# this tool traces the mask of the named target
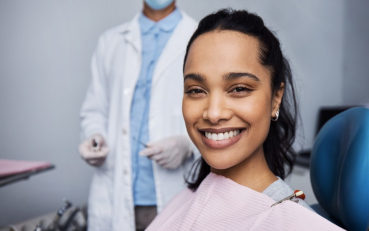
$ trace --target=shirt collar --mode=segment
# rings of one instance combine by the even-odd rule
[[[145,16],[142,12],[139,17],[139,22],[141,30],[141,33],[145,34],[149,32],[154,26],[156,26],[162,30],[168,32],[173,30],[176,26],[182,17],[180,11],[176,8],[173,12],[164,18],[157,22],[154,21]]]

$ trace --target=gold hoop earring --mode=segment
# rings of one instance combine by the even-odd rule
[[[275,116],[270,119],[275,122],[278,120],[279,116],[279,109],[278,109],[275,114]]]

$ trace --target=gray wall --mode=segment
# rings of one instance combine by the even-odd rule
[[[77,204],[86,203],[92,171],[80,158],[77,149],[79,142],[79,110],[86,91],[90,76],[90,59],[100,33],[106,29],[130,18],[141,8],[141,1],[71,0],[36,0],[32,1],[20,0],[1,0],[0,5],[0,143],[0,158],[50,161],[56,165],[55,170],[43,173],[27,180],[0,188],[0,225],[16,222],[42,214],[54,211],[62,204],[62,199],[66,198]]]
[[[344,49],[343,80],[342,91],[344,104],[350,105],[355,104],[365,104],[369,105],[369,37],[369,18],[368,14],[369,10],[369,1],[363,0],[356,0],[354,1],[346,1],[344,9],[345,24],[344,29]]]
[[[56,169],[17,183],[0,188],[0,225],[12,223],[54,211],[62,202],[62,198],[67,198],[77,204],[86,203],[92,171],[80,158],[77,152],[79,140],[79,121],[78,114],[89,80],[89,62],[98,37],[106,29],[129,19],[141,8],[141,1],[113,0],[32,0],[1,0],[0,8],[0,158],[32,160],[46,160],[56,164]],[[368,51],[368,17],[365,13],[369,3],[362,1],[345,1],[341,0],[323,1],[315,0],[299,2],[291,0],[282,1],[264,0],[255,1],[237,0],[179,0],[178,5],[197,20],[208,13],[224,7],[245,8],[258,13],[277,34],[281,40],[282,46],[291,63],[296,82],[301,110],[302,125],[299,130],[298,148],[310,148],[313,141],[317,111],[320,106],[368,102]]]

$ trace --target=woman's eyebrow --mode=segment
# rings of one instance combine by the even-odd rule
[[[191,79],[202,83],[206,80],[199,74],[191,73],[184,76],[184,81],[188,80],[186,79]]]
[[[231,73],[227,73],[222,77],[226,80],[231,80],[243,77],[246,77],[254,79],[256,81],[260,81],[260,80],[256,75],[246,72],[229,72]]]

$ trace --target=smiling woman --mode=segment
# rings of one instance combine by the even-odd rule
[[[272,89],[271,68],[260,63],[259,53],[260,47],[259,40],[252,36],[236,31],[228,30],[215,30],[201,35],[190,46],[184,70],[185,79],[184,84],[183,113],[189,135],[200,151],[205,162],[211,166],[212,171],[259,191],[263,191],[268,186],[277,179],[273,173],[268,167],[264,153],[263,145],[268,135],[272,117],[276,114],[280,107],[284,90],[284,82],[279,83],[278,88]],[[272,155],[283,155],[273,152]],[[196,74],[198,78],[190,78]]]
[[[296,102],[291,73],[288,63],[281,51],[279,41],[264,24],[260,17],[241,11],[229,12],[224,10],[217,13],[204,18],[188,44],[184,67],[184,78],[185,94],[183,100],[183,112],[186,122],[187,129],[193,141],[199,149],[203,158],[194,166],[193,173],[189,180],[189,187],[194,190],[209,173],[211,165],[212,171],[228,177],[239,183],[243,182],[252,188],[261,190],[275,181],[277,176],[283,179],[285,175],[285,164],[291,169],[295,151],[291,147],[295,137],[296,111]],[[190,107],[196,107],[202,110],[191,110]],[[215,162],[222,164],[214,166]]]
[[[296,203],[290,201],[274,204],[286,198],[293,198],[295,195],[292,189],[282,180],[285,176],[285,164],[292,168],[294,152],[291,146],[295,136],[296,100],[289,66],[281,51],[279,41],[264,24],[259,16],[243,11],[222,10],[203,18],[189,42],[184,62],[184,92],[182,109],[187,131],[191,139],[201,153],[201,158],[193,167],[188,180],[188,189],[179,194],[154,221],[148,230],[289,230],[311,229],[316,230],[336,229],[337,227],[311,211],[306,203],[296,198]]]

